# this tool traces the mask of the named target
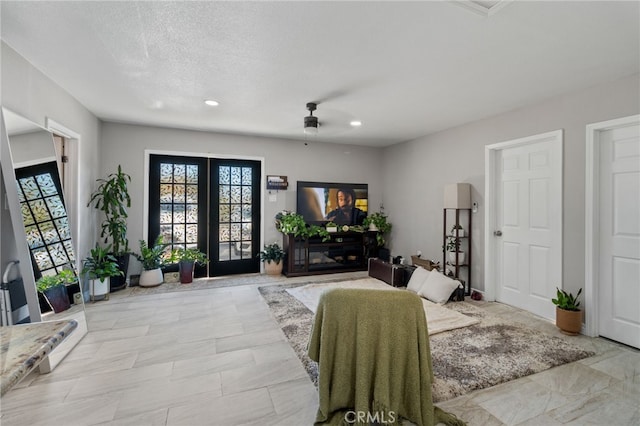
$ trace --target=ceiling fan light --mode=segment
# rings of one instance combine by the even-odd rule
[[[311,116],[306,116],[304,119],[304,133],[309,134],[317,134],[318,132],[318,121],[317,117],[316,117],[309,115]]]

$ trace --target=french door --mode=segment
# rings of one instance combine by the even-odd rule
[[[258,256],[260,232],[260,189],[261,167],[259,162],[246,160],[210,159],[211,176],[210,197],[212,206],[211,211],[209,235],[211,252],[211,264],[210,275],[214,276],[254,272],[259,272],[260,268]]]
[[[161,234],[167,251],[178,248],[197,248],[208,255],[209,265],[196,267],[195,276],[200,277],[259,272],[258,252],[260,231],[260,185],[261,169],[259,161],[213,159],[193,157],[158,155],[152,154],[150,158],[148,235],[151,243]]]

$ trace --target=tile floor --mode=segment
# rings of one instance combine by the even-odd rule
[[[89,333],[53,373],[46,375],[33,374],[2,398],[0,423],[4,426],[21,425],[263,425],[312,425],[317,407],[317,392],[257,290],[257,285],[240,286],[130,297],[126,290],[112,294],[111,300],[88,305]],[[597,356],[440,403],[441,407],[458,415],[472,425],[546,425],[569,424],[640,425],[640,352],[604,340],[578,336],[574,341],[597,352]],[[507,306],[480,302],[479,306],[504,316],[559,335],[553,324]],[[340,274],[331,278],[350,277],[358,274]]]

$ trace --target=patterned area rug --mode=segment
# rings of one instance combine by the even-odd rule
[[[480,320],[479,324],[430,336],[433,370],[435,378],[433,385],[433,402],[448,400],[475,390],[489,387],[594,355],[557,337],[515,324],[509,324],[499,317],[491,315],[467,302],[455,302],[444,306]],[[299,301],[288,293],[285,289],[300,286],[306,283],[265,286],[259,289],[294,350],[302,362],[312,381],[317,385],[317,364],[308,357],[306,348],[313,324],[313,313]]]

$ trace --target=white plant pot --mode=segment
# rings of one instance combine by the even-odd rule
[[[463,229],[455,229],[452,231],[452,235],[456,237],[464,237],[465,235],[465,230]]]
[[[376,225],[373,222],[369,224],[369,230],[372,231],[377,232],[379,230]]]
[[[338,232],[337,231],[337,226],[335,227],[326,227],[327,232],[332,233]]]
[[[463,252],[458,252],[457,255],[458,264],[460,265],[465,263],[465,258],[466,260],[465,253]],[[456,263],[456,252],[449,252],[449,259],[451,264],[455,265]]]
[[[139,286],[144,287],[151,287],[156,286],[162,283],[164,279],[161,268],[157,268],[155,269],[142,271],[139,282]]]
[[[90,299],[93,300],[97,296],[105,296],[108,300],[108,295],[110,291],[110,279],[109,277],[101,281],[98,279],[93,279],[89,280],[89,285]]]

